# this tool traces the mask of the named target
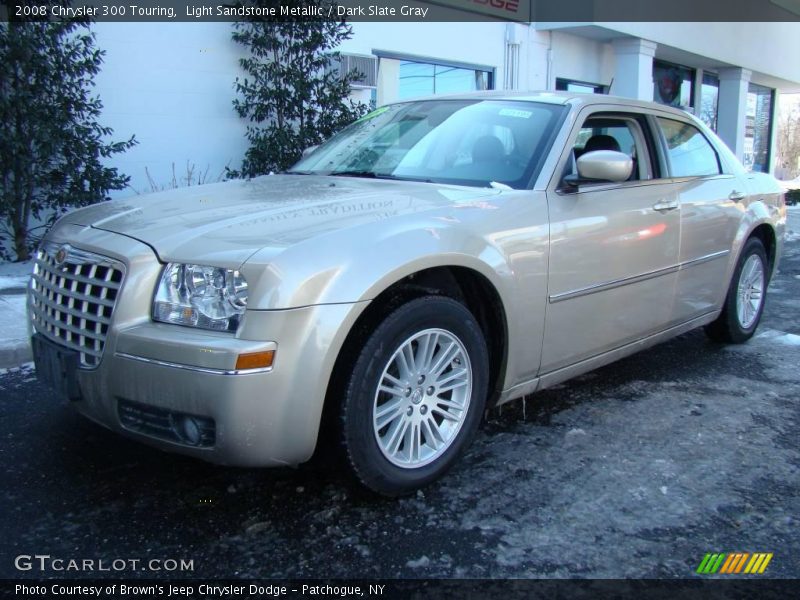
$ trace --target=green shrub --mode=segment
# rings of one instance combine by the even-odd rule
[[[130,148],[137,142],[134,137],[117,142],[109,141],[113,131],[99,122],[102,106],[92,83],[102,64],[103,51],[96,49],[94,36],[87,23],[65,22],[0,22],[0,148],[0,259],[28,260],[37,236],[31,231],[31,222],[49,217],[50,222],[71,207],[87,205],[109,199],[108,191],[124,189],[130,178],[105,164],[109,158]]]
[[[245,76],[236,79],[235,86],[238,96],[232,104],[239,116],[248,120],[247,137],[250,144],[240,171],[229,170],[228,175],[250,177],[286,169],[299,160],[304,149],[319,144],[334,133],[366,113],[368,106],[349,100],[351,83],[360,75],[356,72],[340,73],[335,67],[340,55],[333,50],[352,35],[352,28],[343,21],[329,20],[323,16],[290,21],[279,19],[260,18],[234,23],[233,40],[247,49],[247,55],[239,61]],[[323,7],[326,15],[330,6],[329,0],[285,0],[286,5],[298,8],[313,6]],[[275,0],[256,0],[255,5],[273,5]]]

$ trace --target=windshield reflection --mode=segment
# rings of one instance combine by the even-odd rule
[[[489,187],[521,189],[527,188],[547,147],[558,116],[564,110],[562,106],[533,102],[498,100],[433,100],[398,104],[382,107],[360,119],[301,160],[288,172],[294,174],[312,174],[382,179],[395,179]]]

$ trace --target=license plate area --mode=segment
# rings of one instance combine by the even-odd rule
[[[38,379],[64,397],[72,401],[80,399],[80,393],[77,381],[77,373],[80,362],[79,353],[61,346],[51,341],[39,333],[34,333],[31,339],[32,351]]]

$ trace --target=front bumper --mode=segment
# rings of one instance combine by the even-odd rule
[[[310,458],[315,448],[329,378],[342,343],[365,303],[322,305],[283,310],[247,311],[236,335],[152,322],[149,317],[153,290],[162,266],[150,248],[136,241],[114,234],[63,227],[56,230],[54,239],[126,262],[127,275],[120,292],[100,363],[94,369],[79,369],[76,375],[80,398],[73,403],[78,411],[105,427],[157,447],[225,465],[248,466],[296,465]],[[238,355],[268,350],[277,352],[271,369],[235,370]],[[205,430],[199,441],[192,441],[177,430],[185,417],[190,417]]]

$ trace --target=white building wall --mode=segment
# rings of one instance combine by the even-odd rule
[[[502,72],[506,24],[498,22],[454,23],[407,23],[403,24],[383,22],[371,23],[357,22],[351,24],[354,34],[352,38],[343,42],[339,48],[340,51],[362,54],[370,54],[375,50],[468,63],[493,66]]]
[[[798,82],[796,91],[800,91],[800,36],[797,23],[720,22],[716,23],[643,23],[639,22],[609,23],[598,24],[607,28],[695,54],[701,61],[745,68],[754,72],[754,82],[764,81],[762,75]]]
[[[94,25],[98,47],[106,51],[105,62],[96,80],[96,90],[104,104],[102,123],[114,129],[114,140],[135,134],[139,144],[127,152],[113,157],[113,165],[131,177],[131,189],[113,193],[116,198],[151,189],[145,169],[158,186],[171,186],[174,165],[178,185],[185,185],[187,165],[194,165],[196,175],[206,173],[209,180],[216,180],[227,166],[238,168],[248,146],[245,136],[246,123],[233,112],[234,79],[242,74],[238,66],[241,48],[231,40],[231,23],[98,23]],[[452,61],[491,67],[494,71],[496,89],[502,89],[505,45],[506,23],[353,23],[354,37],[341,45],[339,51],[370,55],[374,50],[436,60]],[[528,88],[528,52],[523,48],[520,54],[521,87]],[[384,80],[384,102],[392,101],[390,73],[382,73]],[[369,90],[359,90],[353,96],[365,102],[369,99]],[[530,27],[520,27],[526,46]]]
[[[96,79],[96,88],[104,103],[102,122],[115,130],[114,139],[123,139],[135,133],[140,145],[112,159],[113,164],[132,177],[131,187],[141,193],[150,189],[145,167],[157,186],[171,185],[174,162],[178,185],[185,184],[187,163],[214,181],[228,165],[238,169],[248,145],[245,137],[246,123],[233,112],[234,80],[240,74],[238,63],[242,49],[231,40],[231,23],[96,23],[97,46],[106,51],[105,65]],[[698,69],[723,62],[753,70],[753,81],[775,87],[789,79],[800,83],[800,40],[796,24],[766,23],[629,23],[599,24],[612,36],[594,40],[591,35],[498,22],[460,23],[352,23],[354,35],[340,46],[341,52],[368,55],[376,52],[434,62],[443,61],[493,68],[496,89],[505,89],[504,68],[506,43],[510,38],[520,45],[518,89],[554,89],[557,77],[609,86],[615,75],[616,59],[610,38],[629,35],[659,43],[657,57],[667,46],[691,53],[697,61],[685,63]],[[378,104],[397,98],[398,62],[385,58],[379,74]],[[358,90],[354,95],[367,101],[372,90]],[[120,197],[134,192],[129,190],[115,194]]]
[[[557,31],[552,31],[552,75],[549,89],[554,89],[555,78],[564,78],[601,85],[609,86],[614,76],[614,53],[610,44]]]
[[[173,178],[172,166],[174,162],[178,184],[186,184],[180,180],[186,176],[187,163],[195,165],[195,176],[207,171],[209,180],[215,180],[228,164],[233,168],[239,166],[247,146],[245,136],[246,124],[234,113],[231,102],[234,96],[233,81],[240,72],[238,66],[239,48],[231,39],[231,23],[98,23],[94,25],[98,47],[106,52],[104,65],[96,78],[96,90],[104,104],[102,123],[114,129],[114,139],[123,139],[135,134],[139,144],[130,150],[113,158],[113,165],[131,177],[131,190],[118,192],[117,196],[130,195],[135,190],[140,192],[151,191],[145,167],[157,185],[168,185]]]

